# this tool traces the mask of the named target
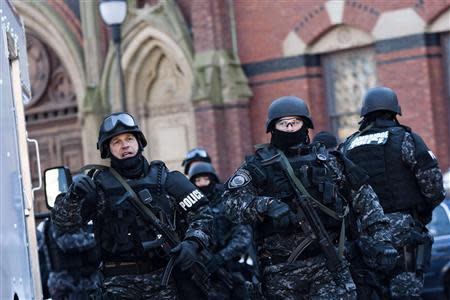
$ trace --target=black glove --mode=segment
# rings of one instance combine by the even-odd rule
[[[363,254],[363,259],[366,264],[371,268],[381,271],[388,271],[392,270],[395,266],[397,261],[397,251],[393,246],[388,243],[380,242],[376,242],[368,238],[362,237],[357,242],[358,246]]]
[[[72,195],[76,197],[81,198],[89,194],[92,194],[96,192],[96,187],[93,181],[89,176],[82,174],[83,175],[76,176],[70,188],[70,195]]]
[[[195,241],[189,240],[181,242],[178,246],[177,246],[171,250],[171,253],[174,254],[178,253],[178,254],[175,260],[175,264],[179,266],[182,271],[184,271],[190,268],[196,260],[197,254],[198,248],[199,250],[199,246]]]
[[[378,255],[376,260],[377,262],[380,266],[382,270],[391,270],[395,267],[397,260],[397,254],[398,254],[397,250],[390,245],[385,245],[382,247],[380,247],[380,251]]]
[[[225,261],[222,255],[218,254],[215,254],[208,262],[206,266],[207,269],[210,274],[211,272],[211,274],[218,270],[225,262]]]
[[[290,217],[290,210],[289,206],[285,203],[279,200],[274,200],[268,204],[267,215],[268,216],[272,218],[272,222],[275,228],[283,228],[287,227],[290,223],[291,218]]]

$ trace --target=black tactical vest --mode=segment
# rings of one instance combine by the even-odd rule
[[[325,149],[325,147],[321,147],[321,155],[318,159],[319,145],[310,145],[302,147],[301,154],[297,154],[292,156],[287,156],[290,163],[296,175],[310,194],[312,196],[326,206],[339,214],[343,214],[344,204],[342,199],[338,193],[338,187],[333,176],[325,166],[326,162],[329,158],[329,154]],[[296,202],[288,201],[293,198],[295,193],[289,181],[282,168],[280,163],[266,163],[277,154],[276,149],[271,146],[256,150],[256,154],[259,163],[262,167],[267,178],[265,183],[259,187],[263,189],[261,195],[275,197],[283,200],[290,205],[291,209],[296,211],[296,207],[291,205]],[[323,223],[326,228],[340,228],[341,222],[330,217],[318,209],[316,210]],[[256,175],[252,174],[253,179]]]
[[[360,136],[355,135],[349,138],[346,142],[344,150],[348,158],[367,172],[370,177],[369,183],[373,188],[378,196],[385,213],[404,211],[408,211],[415,207],[422,202],[421,194],[413,172],[409,167],[402,162],[401,146],[406,132],[405,128],[400,126],[393,127],[375,127],[363,132]]]
[[[125,188],[121,184],[108,170],[104,170],[95,177],[95,180],[103,191],[106,202],[105,212],[101,220],[96,220],[96,234],[98,238],[105,256],[117,260],[131,260],[146,259],[155,255],[163,255],[159,248],[154,249],[150,252],[146,251],[143,243],[155,240],[158,234],[154,230],[140,215],[130,202],[122,197],[126,194]],[[168,174],[164,163],[159,161],[155,161],[150,164],[149,171],[147,175],[141,178],[126,181],[137,194],[142,190],[146,189],[150,192],[151,196],[146,203],[161,220],[174,228],[176,226],[174,202],[163,187]]]

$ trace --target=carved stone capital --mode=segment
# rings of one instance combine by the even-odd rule
[[[214,103],[224,103],[239,99],[251,98],[252,94],[250,87],[249,89],[248,81],[241,67],[239,60],[232,54],[224,50],[215,50],[196,53],[194,62],[196,85],[194,89],[194,101],[208,100]]]

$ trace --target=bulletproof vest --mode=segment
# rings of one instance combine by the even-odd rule
[[[375,191],[385,212],[388,213],[402,211],[408,211],[412,209],[422,202],[420,190],[418,186],[413,172],[402,161],[401,147],[406,131],[404,127],[398,126],[392,127],[373,127],[359,135],[354,135],[347,140],[345,147],[347,157],[367,172],[370,178],[369,183]]]
[[[300,180],[310,195],[332,210],[341,215],[344,210],[344,204],[342,199],[338,193],[338,188],[334,179],[325,166],[326,162],[329,158],[329,154],[323,146],[321,147],[317,144],[302,147],[299,154],[291,155],[287,156],[290,163],[296,175]],[[295,197],[295,192],[280,163],[276,162],[268,163],[277,153],[275,148],[269,146],[256,151],[259,163],[264,170],[267,179],[265,183],[260,186],[263,190],[262,195],[269,196],[281,199],[287,203],[294,212],[298,209],[294,206],[295,201],[288,201]],[[337,228],[341,225],[340,221],[335,220],[317,209],[318,214],[326,228]]]
[[[105,256],[110,256],[115,259],[134,260],[139,257],[146,257],[156,255],[164,255],[156,250],[149,253],[144,250],[143,243],[155,240],[158,234],[142,217],[130,202],[124,199],[126,192],[125,188],[121,184],[107,169],[98,174],[95,178],[103,191],[106,202],[105,212],[103,218],[96,221],[104,224],[96,224],[97,235],[100,240],[101,246]],[[150,164],[149,171],[145,176],[137,179],[127,180],[127,182],[136,194],[145,189],[149,190],[151,197],[144,202],[162,221],[175,229],[175,210],[173,200],[168,194],[164,187],[167,176],[167,170],[163,162],[155,161]]]

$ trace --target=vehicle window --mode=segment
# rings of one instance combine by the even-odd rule
[[[432,217],[432,220],[427,226],[431,234],[434,236],[449,235],[450,233],[450,222],[448,217],[444,209],[440,206],[439,206],[434,209]]]

